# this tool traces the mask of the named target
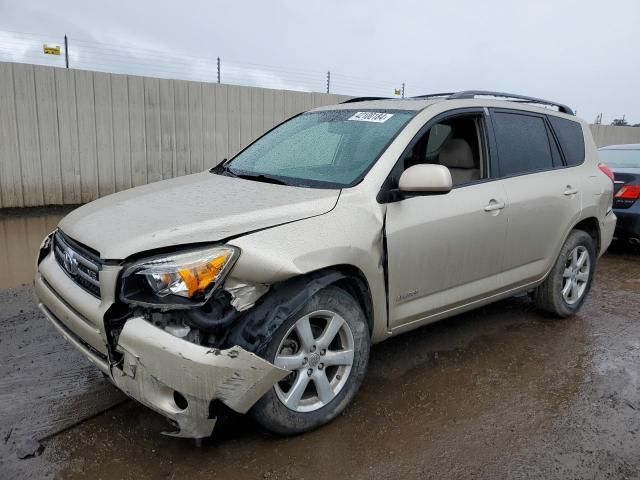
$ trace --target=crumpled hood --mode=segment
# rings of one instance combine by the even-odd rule
[[[133,254],[152,249],[184,244],[216,241],[248,232],[327,213],[336,205],[340,190],[328,190],[277,185],[230,177],[204,172],[146,185],[107,196],[78,208],[62,219],[59,226],[64,233],[79,242],[98,251],[102,259],[123,259]]]

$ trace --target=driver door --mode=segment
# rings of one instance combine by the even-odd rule
[[[448,310],[468,304],[497,292],[502,286],[501,276],[507,224],[506,195],[501,180],[491,180],[484,113],[477,113],[437,118],[428,124],[426,132],[417,136],[405,159],[414,164],[418,161],[443,164],[449,167],[454,181],[453,189],[449,193],[411,197],[387,204],[385,233],[386,233],[389,293],[389,325],[391,329],[411,324],[429,323]],[[461,143],[467,144],[471,153],[473,166],[468,153],[458,155]],[[443,125],[450,130],[443,136]],[[448,147],[455,144],[456,148],[452,153]],[[416,152],[414,148],[422,148],[425,152]],[[430,132],[437,133],[429,140]]]

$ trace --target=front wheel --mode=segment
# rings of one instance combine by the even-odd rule
[[[296,434],[311,430],[331,421],[345,408],[355,395],[365,375],[369,355],[370,337],[365,317],[358,303],[351,295],[336,287],[328,287],[316,293],[294,317],[290,318],[276,331],[266,352],[265,358],[277,366],[293,371],[290,375],[278,383],[263,396],[252,409],[253,416],[262,426],[273,433],[285,435]]]
[[[563,246],[554,266],[546,279],[534,292],[534,301],[537,307],[559,317],[567,317],[573,315],[579,310],[586,298],[591,286],[597,257],[594,241],[586,232],[579,230],[573,230]]]

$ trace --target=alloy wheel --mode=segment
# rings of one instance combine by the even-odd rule
[[[572,305],[578,302],[583,296],[588,284],[590,273],[590,256],[588,250],[580,244],[569,253],[563,273],[562,292],[563,299],[567,304]]]
[[[354,359],[354,338],[349,324],[337,313],[326,310],[317,310],[298,319],[285,335],[278,348],[274,363],[276,366],[293,371],[290,375],[274,386],[278,398],[289,409],[298,412],[313,412],[327,405],[338,395],[345,385],[351,372]]]

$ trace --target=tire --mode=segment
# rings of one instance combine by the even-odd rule
[[[286,320],[274,334],[265,352],[265,358],[278,366],[291,369],[293,373],[270,389],[254,406],[251,412],[256,421],[271,433],[282,435],[294,435],[315,429],[331,421],[345,409],[357,392],[365,375],[368,362],[370,345],[370,334],[364,314],[357,301],[342,289],[330,286],[316,293],[296,315]],[[322,335],[330,336],[339,323],[340,329],[327,348],[323,348],[327,340]],[[349,346],[353,347],[352,364],[348,367],[349,355]],[[309,335],[298,336],[298,331],[311,333],[313,340],[309,341]],[[305,330],[305,318],[312,329]],[[297,395],[302,390],[302,397],[296,401]],[[343,364],[327,365],[336,361]],[[323,374],[328,382],[321,381]],[[331,324],[336,327],[326,328]],[[327,387],[331,389],[332,398]]]
[[[569,317],[578,312],[585,300],[590,290],[595,270],[597,255],[594,241],[590,235],[580,230],[573,230],[565,242],[553,267],[546,279],[534,292],[534,302],[537,308],[561,318]],[[584,265],[577,270],[575,265],[574,254],[580,259],[585,251],[588,256],[586,260],[588,266]],[[567,287],[567,281],[575,280],[575,287]],[[585,273],[589,276],[584,280]]]

